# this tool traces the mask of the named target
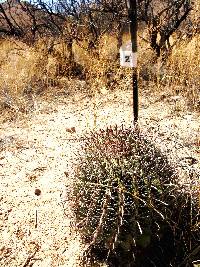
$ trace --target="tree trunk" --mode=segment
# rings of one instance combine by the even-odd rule
[[[122,24],[123,23],[119,22],[117,28],[117,52],[118,50],[117,55],[117,59],[121,58],[120,57],[120,47],[122,46],[123,38],[123,29]]]
[[[73,39],[71,38],[67,40],[67,47],[68,57],[68,61],[70,66],[74,65],[75,61],[73,50]]]

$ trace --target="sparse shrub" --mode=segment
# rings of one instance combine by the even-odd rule
[[[193,208],[190,195],[178,186],[178,180],[175,170],[169,163],[166,157],[137,130],[114,127],[88,135],[83,143],[77,164],[72,196],[73,209],[76,220],[76,224],[87,247],[84,258],[86,265],[97,260],[105,261],[111,266],[178,266],[192,248],[192,239],[191,231],[196,218],[192,218]]]

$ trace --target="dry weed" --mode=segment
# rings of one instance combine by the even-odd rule
[[[69,57],[66,42],[63,38],[41,38],[31,47],[19,41],[12,39],[8,39],[2,40],[0,44],[2,52],[0,56],[0,94],[1,110],[8,109],[10,113],[22,112],[26,112],[34,109],[34,96],[50,90],[54,95],[59,87],[65,87],[65,82],[63,85],[63,79],[70,79],[75,76],[85,80],[89,91],[93,94],[100,92],[105,93],[109,90],[130,88],[131,74],[131,69],[121,68],[119,64],[117,46],[117,38],[113,35],[103,35],[98,44],[94,50],[88,50],[88,45],[87,41],[73,43],[74,63],[70,66]],[[199,55],[200,45],[200,40],[198,34],[189,41],[176,42],[176,43],[169,58],[165,63],[160,60],[157,60],[154,53],[150,48],[146,41],[146,33],[139,32],[138,65],[138,70],[140,85],[141,88],[149,90],[149,88],[156,94],[160,92],[185,98],[177,103],[175,110],[185,110],[187,105],[198,110],[200,106],[199,99],[199,85],[200,59]],[[124,34],[123,39],[124,44],[130,38],[129,34]]]
[[[171,55],[167,63],[167,71],[164,77],[163,75],[163,80],[166,79],[167,83],[172,89],[174,88],[176,94],[184,96],[188,99],[189,104],[196,108],[200,108],[199,98],[200,90],[199,92],[200,84],[200,75],[199,77],[200,69],[200,57],[199,53],[200,49],[200,36],[196,36],[189,42],[186,40],[180,43],[178,47],[174,47]],[[172,88],[171,84],[173,84],[173,88]]]

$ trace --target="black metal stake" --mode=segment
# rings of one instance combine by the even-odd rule
[[[132,47],[132,51],[133,53],[137,53],[137,32],[138,28],[137,19],[137,0],[128,0],[128,4],[127,2],[128,8],[128,16],[130,23],[130,30]],[[134,119],[134,123],[136,124],[138,120],[138,82],[137,71],[137,67],[133,67],[133,73],[132,77],[133,87],[133,107]]]

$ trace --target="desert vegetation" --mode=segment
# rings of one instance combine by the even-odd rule
[[[0,30],[2,34],[1,41],[1,106],[16,108],[20,111],[26,110],[27,103],[23,103],[29,93],[29,100],[33,94],[44,92],[49,88],[53,91],[57,87],[63,86],[63,80],[70,78],[84,79],[88,86],[88,90],[95,91],[105,88],[111,90],[121,87],[131,75],[131,71],[120,68],[118,58],[119,48],[123,42],[129,39],[126,5],[111,1],[99,1],[92,3],[85,1],[59,1],[50,6],[40,1],[33,5],[23,2],[10,1],[1,5],[1,26]],[[141,87],[147,87],[146,84],[151,84],[151,90],[157,93],[166,92],[175,96],[184,97],[187,106],[193,109],[199,110],[199,37],[198,18],[199,5],[198,1],[193,4],[188,1],[176,1],[177,5],[172,1],[161,1],[156,4],[152,1],[139,1],[139,29],[138,33],[139,39],[139,63],[138,70]],[[16,82],[16,71],[18,78]]]
[[[101,106],[98,96],[119,92],[123,94],[131,90],[132,69],[119,67],[119,48],[130,39],[127,1],[97,0],[61,0],[48,2],[39,0],[29,2],[9,0],[0,4],[0,102],[1,122],[5,123],[30,118],[37,108],[38,101],[59,104],[59,97],[63,96],[67,99],[69,95],[77,96],[81,93],[90,100],[92,108],[93,130],[89,126],[84,135],[76,139],[80,146],[79,153],[75,156],[72,173],[73,181],[69,198],[71,210],[75,219],[75,226],[85,246],[81,264],[88,266],[98,266],[102,264],[109,266],[130,266],[143,267],[156,266],[191,267],[200,260],[199,196],[199,170],[181,171],[176,161],[172,162],[170,152],[166,153],[161,150],[151,136],[140,127],[130,127],[123,125],[110,126],[111,122],[103,128],[98,127],[97,109]],[[138,80],[140,95],[153,103],[159,102],[165,104],[173,102],[172,116],[188,113],[200,114],[200,38],[199,24],[200,2],[185,0],[138,0]],[[198,156],[200,141],[197,135],[194,143]],[[73,127],[66,131],[74,135],[77,130]],[[192,165],[197,160],[191,157]]]
[[[86,265],[96,260],[107,261],[108,266],[181,266],[190,266],[192,259],[184,258],[195,244],[198,237],[198,204],[186,188],[181,188],[176,175],[175,167],[169,164],[167,158],[144,136],[137,130],[114,127],[89,135],[83,144],[83,149],[78,161],[75,175],[74,190],[72,194],[73,209],[76,216],[77,226],[88,245],[85,252]]]

